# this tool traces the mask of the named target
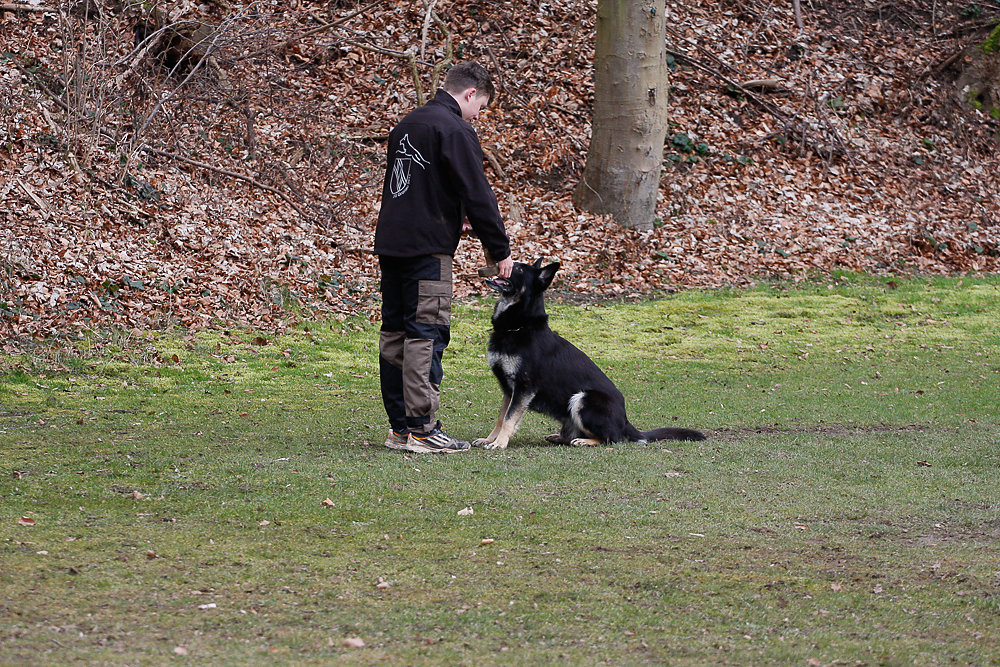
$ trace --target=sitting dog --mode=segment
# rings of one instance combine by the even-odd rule
[[[662,440],[702,440],[706,437],[698,431],[681,428],[660,428],[645,432],[638,431],[627,419],[623,394],[587,355],[550,329],[544,306],[543,293],[550,285],[559,267],[559,263],[552,263],[542,268],[540,258],[533,266],[517,262],[509,279],[497,278],[485,281],[500,294],[492,316],[493,331],[488,344],[488,362],[503,391],[503,399],[495,429],[485,438],[477,440],[472,444],[490,449],[505,449],[528,409],[550,416],[562,424],[561,433],[546,437],[549,442],[582,446],[626,441],[643,442]]]

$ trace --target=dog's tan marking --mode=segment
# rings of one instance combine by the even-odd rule
[[[504,393],[499,413],[496,422],[495,427],[487,437],[474,440],[472,443],[475,446],[486,446],[495,441],[499,434],[503,425],[504,417],[509,407],[511,400],[511,395]]]
[[[536,393],[532,392],[516,396],[505,397],[505,404],[501,410],[497,425],[499,430],[495,429],[496,437],[482,445],[487,449],[505,449],[517,429],[526,412],[531,401]]]
[[[571,441],[571,445],[580,447],[587,446],[598,446],[604,443],[600,440],[589,438],[576,438]]]

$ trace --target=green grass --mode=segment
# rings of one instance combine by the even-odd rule
[[[376,327],[363,321],[313,322],[280,336],[241,331],[115,333],[58,346],[41,342],[0,365],[0,663],[191,663],[536,664],[545,660],[585,664],[854,664],[1000,664],[1000,413],[999,278],[989,277],[881,280],[843,273],[824,283],[778,284],[747,291],[690,291],[652,302],[569,305],[550,299],[552,327],[591,354],[623,390],[636,426],[684,425],[708,432],[704,443],[657,443],[581,449],[542,445],[553,423],[529,414],[508,450],[436,457],[407,455],[380,447],[386,430],[378,396]],[[500,393],[484,362],[490,302],[459,307],[447,357],[442,416],[451,434],[472,439],[491,430]],[[365,648],[344,646],[348,637],[363,638]]]

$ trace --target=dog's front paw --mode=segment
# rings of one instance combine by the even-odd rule
[[[508,444],[506,440],[496,440],[496,441],[484,443],[482,446],[486,449],[497,450],[497,449],[501,450],[506,449]]]
[[[573,446],[579,447],[598,446],[602,444],[600,440],[593,439],[587,438],[575,438],[569,443]]]
[[[482,447],[487,448],[492,441],[488,438],[480,438],[472,441],[472,446],[477,447]]]

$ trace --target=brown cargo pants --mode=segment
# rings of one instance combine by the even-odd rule
[[[379,257],[381,271],[382,321],[379,342],[380,383],[383,402],[391,427],[398,431],[404,428],[420,432],[433,429],[440,403],[440,386],[443,378],[442,355],[450,340],[450,327],[452,296],[452,257],[448,255],[432,255],[411,258]]]

